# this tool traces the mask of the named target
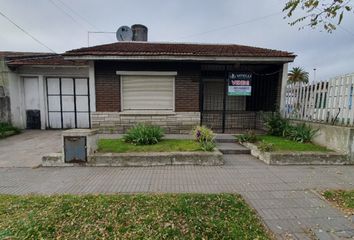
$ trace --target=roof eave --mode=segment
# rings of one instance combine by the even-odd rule
[[[33,67],[38,67],[55,68],[61,68],[65,67],[66,68],[70,67],[71,68],[87,68],[90,66],[88,65],[77,65],[59,64],[14,64],[8,63],[10,64],[6,64],[10,67],[26,67],[24,66]]]
[[[64,56],[64,60],[117,60],[140,61],[147,61],[152,60],[167,61],[198,61],[203,62],[207,61],[224,62],[293,62],[296,56],[276,57],[259,56],[239,57],[210,56],[173,56],[169,55],[147,56],[140,55],[132,56],[127,56],[105,55],[98,56],[96,55],[68,55]]]

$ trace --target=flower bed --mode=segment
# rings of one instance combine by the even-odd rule
[[[127,143],[121,139],[100,139],[98,142],[98,152],[105,153],[109,152],[114,153],[140,152],[187,152],[202,151],[198,143],[192,140],[180,140],[170,139],[162,140],[156,144],[148,145],[138,145]]]
[[[261,160],[270,165],[337,165],[352,164],[348,158],[348,156],[344,154],[330,151],[322,152],[324,151],[278,151],[266,152],[261,150],[258,145],[254,143],[244,142],[243,145],[251,150],[251,154]]]

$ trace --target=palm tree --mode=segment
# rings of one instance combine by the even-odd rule
[[[308,83],[309,79],[309,73],[300,67],[293,67],[293,68],[288,74],[288,82],[291,83],[297,83],[299,82]]]

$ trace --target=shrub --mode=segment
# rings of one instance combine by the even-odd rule
[[[204,151],[208,151],[210,152],[215,150],[213,149],[217,146],[216,145],[215,141],[203,141],[205,142],[200,142],[200,148]]]
[[[163,130],[161,127],[142,124],[138,124],[136,125],[130,129],[128,131],[123,137],[123,141],[137,145],[150,145],[158,143],[162,138],[164,134]]]
[[[254,131],[250,130],[248,130],[245,134],[239,135],[235,137],[236,141],[240,143],[247,142],[253,143],[257,141],[258,140],[257,136]]]
[[[263,140],[263,141],[260,142],[258,146],[258,149],[263,152],[270,152],[274,151],[274,144],[270,143],[268,143]]]
[[[318,129],[314,129],[304,123],[294,126],[290,126],[287,131],[286,136],[288,139],[299,142],[310,142],[315,135],[318,131]]]
[[[214,132],[210,129],[204,126],[197,126],[193,129],[192,133],[194,138],[197,142],[207,142],[214,141],[215,136]]]
[[[285,136],[288,129],[290,125],[288,120],[281,117],[280,113],[276,112],[270,115],[264,115],[263,118],[264,124],[267,130],[268,134],[275,136]]]

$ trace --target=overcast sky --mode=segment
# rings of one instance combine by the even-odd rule
[[[331,34],[310,29],[298,31],[298,27],[289,26],[281,13],[285,0],[268,0],[264,1],[256,0],[151,0],[147,1],[139,0],[66,0],[0,0],[0,11],[8,16],[16,23],[58,53],[68,50],[87,46],[87,31],[104,31],[115,32],[120,25],[145,24],[149,29],[149,41],[224,43],[232,43],[290,51],[298,55],[295,62],[291,66],[300,66],[306,68],[313,80],[313,68],[317,69],[317,80],[354,72],[354,14],[346,16],[341,28]],[[49,51],[33,40],[0,16],[0,50],[10,51]],[[114,34],[90,34],[90,46],[117,41]]]

